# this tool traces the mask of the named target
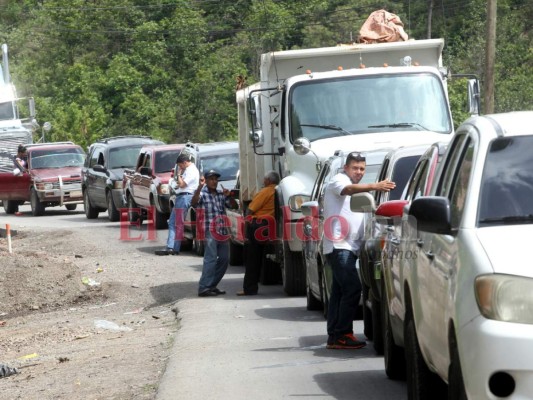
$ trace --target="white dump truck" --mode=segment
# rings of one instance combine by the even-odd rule
[[[8,49],[7,44],[2,44],[2,64],[0,67],[0,151],[12,154],[16,154],[18,145],[33,143],[33,130],[36,126],[35,115],[35,110],[33,98],[18,98],[15,86],[11,80],[8,57]],[[27,116],[25,119],[22,114]],[[19,109],[24,107],[24,110]]]
[[[265,172],[272,170],[279,172],[282,179],[276,190],[276,252],[267,256],[281,266],[284,289],[288,295],[303,295],[306,289],[306,274],[302,252],[302,215],[299,205],[308,200],[318,172],[326,159],[338,150],[363,152],[371,150],[437,142],[449,140],[454,130],[447,92],[448,71],[442,65],[443,39],[429,39],[390,43],[345,45],[333,47],[271,52],[261,55],[260,81],[237,92],[240,157],[240,199],[243,210],[261,188]],[[476,94],[474,90],[469,93],[474,104]],[[477,89],[477,82],[472,82],[472,88]]]

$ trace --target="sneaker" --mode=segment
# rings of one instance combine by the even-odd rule
[[[331,345],[328,342],[327,349],[359,349],[366,346],[366,342],[358,340],[352,333],[348,334],[345,334],[340,337],[334,341]]]
[[[201,297],[208,297],[217,296],[217,293],[210,289],[208,289],[198,293],[198,296]]]
[[[218,289],[217,287],[214,288],[210,290],[218,295],[222,295],[226,294],[226,291]]]

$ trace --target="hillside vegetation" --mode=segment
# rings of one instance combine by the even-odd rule
[[[85,146],[102,137],[126,134],[148,134],[168,142],[228,140],[236,138],[237,115],[235,104],[236,76],[244,76],[250,84],[257,80],[259,55],[267,51],[327,46],[354,41],[362,24],[372,11],[383,8],[400,16],[411,39],[444,37],[446,41],[444,62],[454,73],[475,73],[484,83],[486,0],[411,0],[393,1],[347,0],[105,0],[9,0],[0,2],[0,41],[9,45],[11,74],[21,96],[33,96],[36,100],[39,124],[48,121],[53,125],[47,140],[71,140]],[[533,5],[530,0],[498,0],[495,105],[496,112],[533,109],[533,48],[532,43]],[[450,95],[456,125],[468,116],[464,111],[465,83],[450,81]],[[430,25],[428,22],[429,5],[434,3]]]

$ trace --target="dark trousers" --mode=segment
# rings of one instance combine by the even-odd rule
[[[332,269],[332,273],[333,277],[327,317],[327,329],[328,335],[332,335],[336,339],[344,334],[353,333],[353,320],[360,299],[361,291],[361,284],[356,267],[357,256],[352,252],[348,250],[338,249],[334,249],[333,252],[326,255],[327,260]]]
[[[245,253],[245,272],[243,285],[243,289],[246,294],[256,294],[258,291],[258,286],[264,259],[264,251],[267,241],[257,237],[256,232],[262,227],[268,224],[266,220],[259,220],[260,222],[254,219],[247,224],[246,235],[247,242],[246,245],[247,247]]]

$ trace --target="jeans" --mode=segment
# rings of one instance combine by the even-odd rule
[[[327,333],[336,339],[345,334],[353,333],[353,320],[360,298],[362,286],[356,268],[356,264],[357,256],[352,252],[348,250],[338,249],[334,249],[333,252],[326,255],[327,260],[331,267],[333,278],[327,316]]]
[[[184,221],[188,210],[191,204],[192,195],[186,194],[187,195],[176,196],[175,200],[175,204],[168,221],[168,229],[167,248],[172,249],[176,252],[179,252],[184,233]]]
[[[210,232],[206,232],[205,237],[204,256],[202,274],[199,283],[199,294],[210,289],[215,289],[224,276],[228,266],[229,254],[229,240],[219,241],[213,238]]]

